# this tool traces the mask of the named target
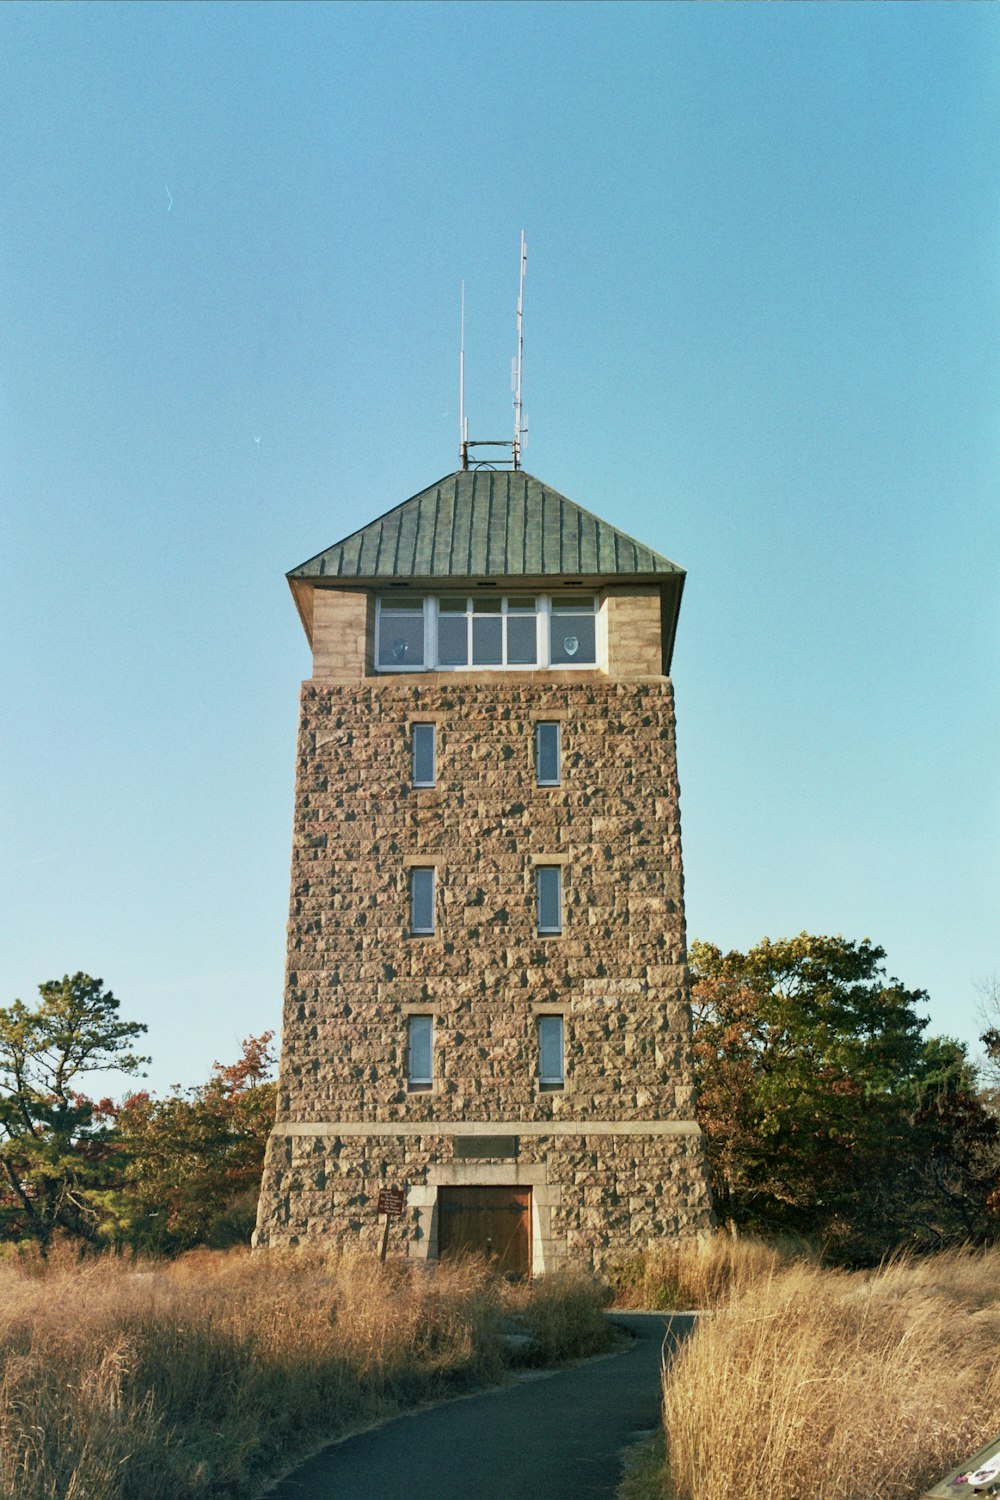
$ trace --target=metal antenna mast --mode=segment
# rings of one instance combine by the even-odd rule
[[[470,449],[487,448],[511,449],[511,463],[514,470],[520,469],[522,442],[527,436],[527,421],[523,420],[522,399],[523,337],[523,299],[526,264],[525,232],[521,231],[519,287],[517,306],[517,353],[511,364],[511,384],[514,408],[514,440],[468,440],[468,421],[465,411],[464,279],[461,284],[461,325],[459,370],[460,392],[460,449],[462,470],[470,468]],[[476,458],[472,462],[473,467],[495,468],[497,464],[487,459]]]
[[[464,336],[464,278],[461,283],[460,353],[459,373],[460,381],[460,447],[461,465],[464,470],[468,467],[468,441],[467,420],[465,416],[465,359]]]
[[[524,430],[522,423],[522,374],[523,352],[523,297],[526,266],[526,246],[524,229],[521,233],[519,287],[517,307],[517,348],[516,371],[514,390],[514,436],[512,448],[513,456],[513,467],[516,471],[520,466],[521,441]]]

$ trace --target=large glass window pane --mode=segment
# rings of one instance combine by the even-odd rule
[[[482,616],[473,614],[473,664],[478,665],[502,665],[502,621],[499,614]]]
[[[561,781],[560,751],[561,747],[560,723],[556,722],[539,722],[536,727],[536,784],[546,786],[559,785]]]
[[[431,1086],[433,1080],[432,1067],[433,1045],[433,1017],[425,1015],[409,1016],[408,1023],[408,1083],[411,1088],[426,1088]]]
[[[432,722],[412,725],[412,777],[414,786],[430,787],[435,785],[436,775],[436,757],[435,753],[436,727]]]
[[[439,615],[438,624],[438,660],[440,665],[451,666],[463,666],[468,664],[468,630],[467,617],[464,613],[460,615]]]
[[[507,615],[507,660],[510,665],[533,665],[537,663],[537,633],[536,616],[532,613],[528,615]]]
[[[538,866],[536,870],[537,912],[538,933],[560,933],[562,929],[562,914],[561,897],[562,871],[560,866]]]
[[[380,609],[379,636],[377,659],[378,665],[390,667],[422,666],[424,662],[424,643],[423,610],[420,606],[414,607],[409,600],[405,607],[383,602]]]
[[[550,661],[555,665],[574,663],[579,664],[594,664],[596,660],[596,623],[593,602],[565,596],[555,596],[552,601],[550,617]]]
[[[435,873],[433,867],[415,867],[410,870],[411,932],[415,934],[434,933],[434,883]]]
[[[539,1081],[543,1086],[562,1087],[565,1081],[564,1060],[564,1021],[562,1016],[539,1016],[538,1021]]]

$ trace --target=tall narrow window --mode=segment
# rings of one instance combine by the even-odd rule
[[[416,723],[411,726],[412,750],[412,779],[414,787],[433,787],[436,783],[436,726],[432,723]]]
[[[413,1015],[408,1018],[407,1057],[407,1078],[408,1088],[412,1091],[430,1089],[433,1082],[433,1018],[429,1015]]]
[[[553,1089],[565,1087],[564,1051],[564,1018],[560,1015],[544,1015],[538,1017],[539,1082],[542,1089]]]
[[[540,934],[558,934],[562,932],[562,871],[560,866],[549,866],[541,865],[536,868],[537,929]]]
[[[553,722],[539,722],[536,726],[536,783],[541,786],[555,786],[561,784],[561,738],[559,721]]]
[[[410,930],[412,934],[432,934],[435,929],[434,920],[435,868],[422,866],[410,868]]]

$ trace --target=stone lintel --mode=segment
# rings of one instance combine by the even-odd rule
[[[416,1122],[330,1122],[326,1121],[278,1122],[270,1133],[277,1137],[338,1137],[493,1136],[591,1136],[604,1135],[637,1136],[702,1135],[700,1127],[694,1120],[658,1121],[503,1121],[473,1122],[428,1120]]]

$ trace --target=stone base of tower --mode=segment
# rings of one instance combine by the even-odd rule
[[[539,1123],[450,1124],[426,1135],[409,1128],[329,1124],[279,1124],[269,1140],[255,1241],[257,1248],[313,1244],[343,1251],[379,1251],[384,1222],[375,1212],[379,1188],[399,1186],[405,1190],[405,1213],[391,1222],[389,1253],[419,1261],[436,1260],[447,1236],[444,1220],[456,1189],[484,1189],[506,1189],[517,1189],[516,1200],[524,1205],[530,1273],[537,1276],[569,1264],[599,1270],[608,1260],[658,1244],[707,1235],[714,1226],[701,1133],[693,1122],[626,1122],[553,1126]]]

